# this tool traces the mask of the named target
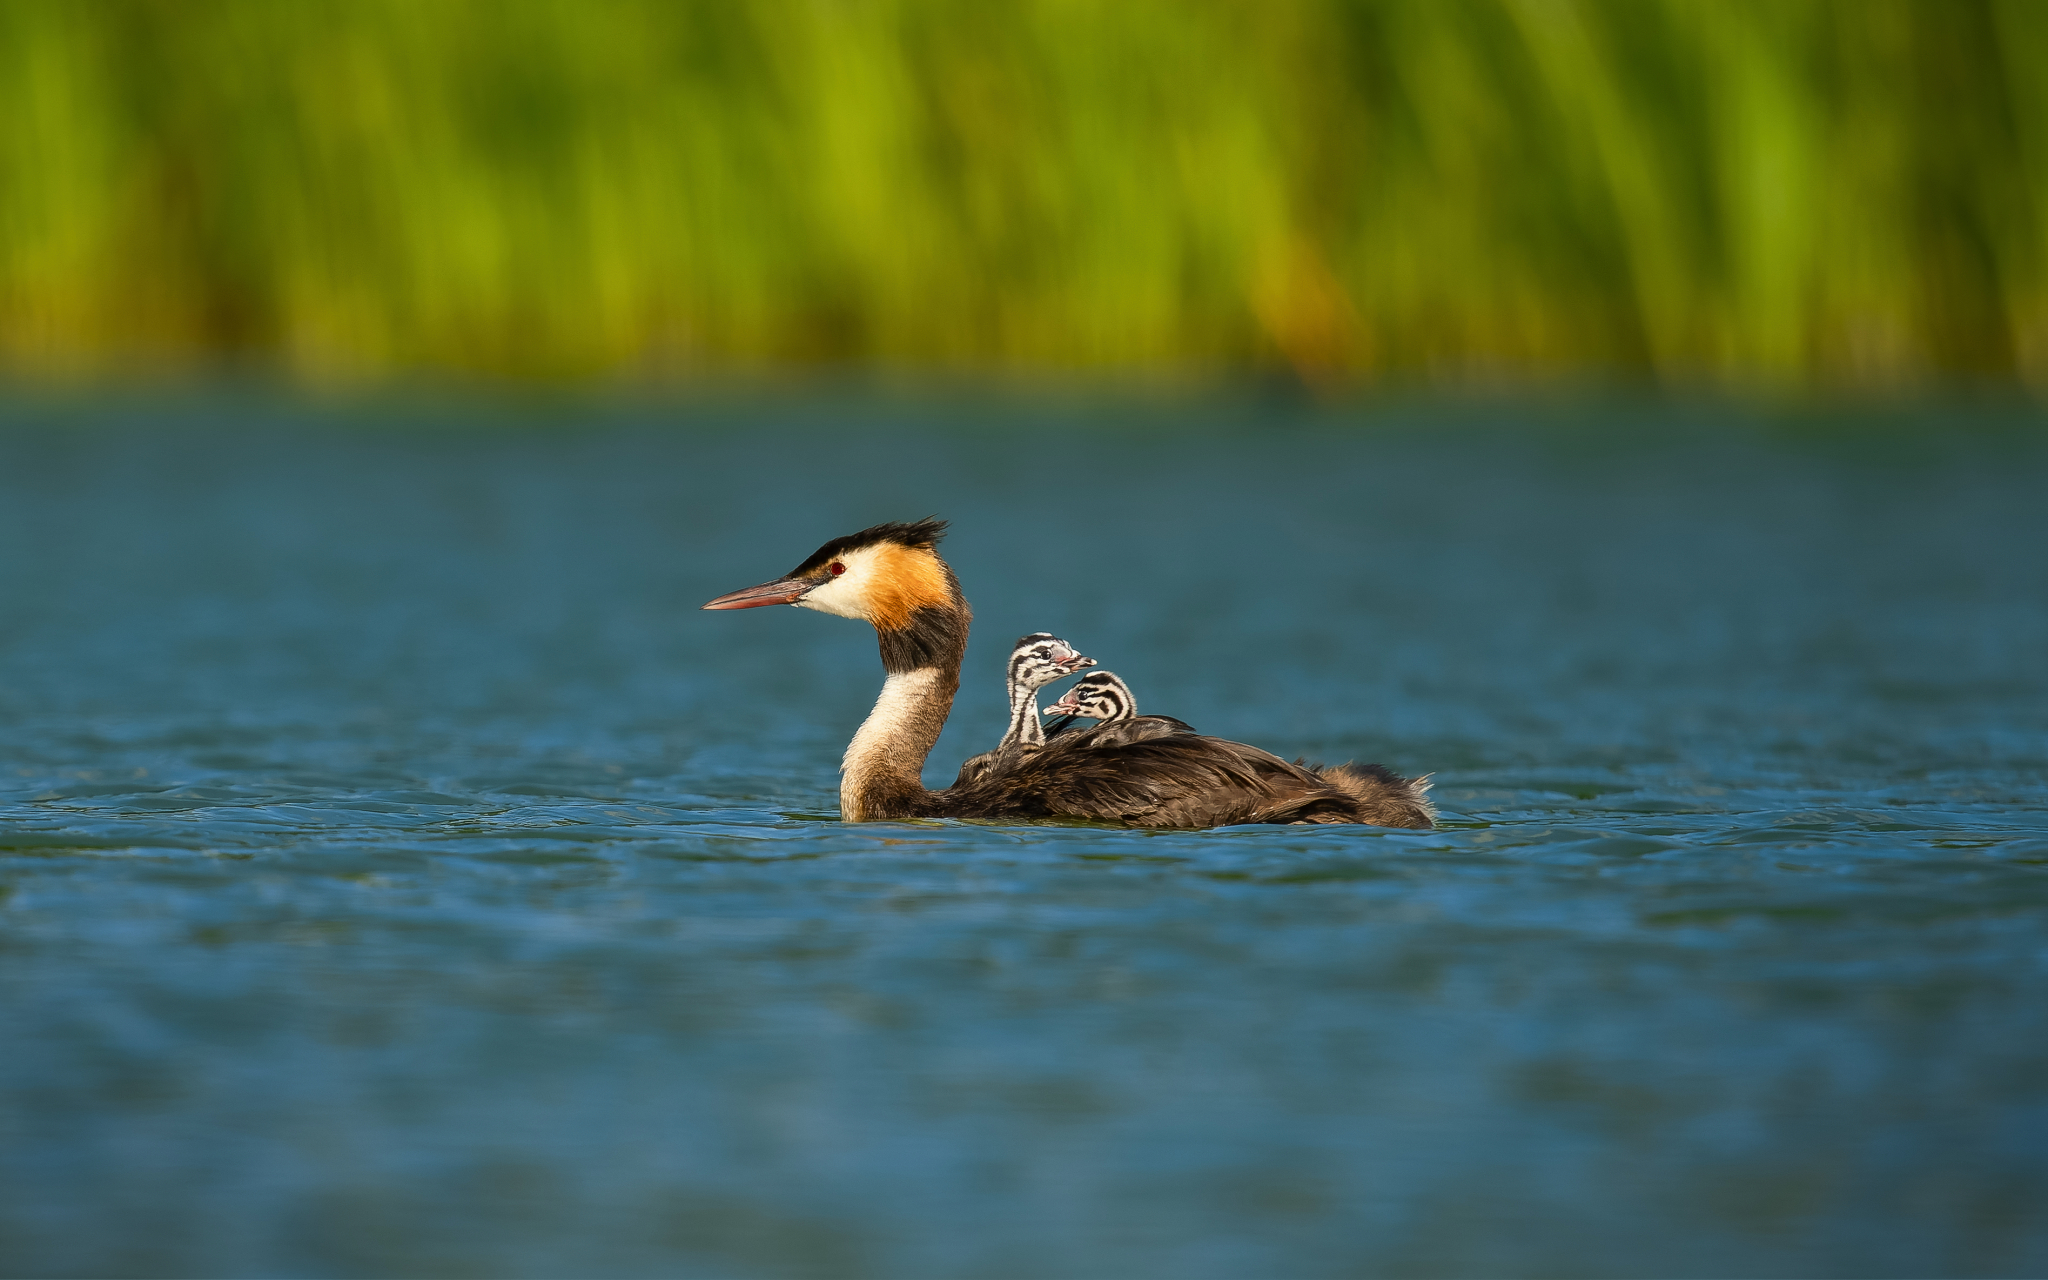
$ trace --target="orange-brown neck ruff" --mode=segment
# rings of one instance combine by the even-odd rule
[[[887,546],[870,571],[863,603],[877,634],[884,671],[895,675],[924,668],[937,668],[946,673],[949,683],[957,683],[957,673],[964,654],[972,614],[949,567],[930,550]]]
[[[884,542],[873,548],[863,598],[869,620],[878,631],[902,630],[910,626],[914,612],[921,608],[950,607],[958,600],[958,587],[949,569],[930,547],[908,547]]]

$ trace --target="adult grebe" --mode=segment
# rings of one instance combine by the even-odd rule
[[[1095,660],[1079,654],[1063,640],[1047,633],[1033,633],[1017,640],[1007,665],[1006,691],[1010,707],[1010,723],[995,749],[970,758],[964,763],[954,785],[958,787],[982,778],[1000,759],[1005,761],[1013,754],[1034,752],[1042,747],[1046,736],[1037,705],[1037,692],[1046,685],[1095,664]]]
[[[738,609],[785,603],[868,621],[877,632],[886,679],[874,709],[849,743],[842,766],[841,811],[847,821],[943,816],[979,819],[1065,817],[1149,827],[1197,828],[1240,823],[1350,823],[1372,821],[1357,798],[1356,788],[1247,745],[1191,733],[1166,735],[1120,745],[1096,745],[1090,731],[1049,738],[1043,749],[992,769],[980,780],[933,793],[919,777],[955,697],[972,613],[953,573],[935,551],[946,522],[929,520],[883,524],[829,542],[783,578],[715,598],[706,609]],[[1408,814],[1402,826],[1432,826],[1427,814]]]

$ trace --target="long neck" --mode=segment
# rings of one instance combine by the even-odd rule
[[[1010,705],[1010,724],[997,749],[1001,750],[1012,746],[1043,747],[1045,736],[1037,705],[1037,690],[1013,672],[1010,681],[1009,695]]]
[[[972,612],[962,599],[952,608],[918,608],[907,628],[880,632],[882,658],[887,677],[873,710],[849,744],[842,765],[841,806],[843,820],[854,822],[917,816],[927,811],[931,795],[920,779],[923,765],[943,728],[956,692]]]

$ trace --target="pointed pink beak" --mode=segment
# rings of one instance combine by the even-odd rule
[[[800,579],[787,578],[732,592],[715,598],[700,607],[705,610],[730,610],[797,603],[818,584]]]

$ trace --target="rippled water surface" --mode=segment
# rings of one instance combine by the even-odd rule
[[[289,411],[241,400],[14,407],[0,437],[0,1254],[7,1275],[1186,1277],[1414,1275],[2042,1275],[2048,1268],[2048,463],[2036,430],[1932,412],[1906,429],[1847,418],[1787,435],[1711,410],[1397,413],[1338,423],[1280,409],[1049,408],[861,399],[685,411]],[[833,534],[932,511],[953,518],[949,555],[978,611],[963,700],[927,774],[937,784],[1001,732],[1000,658],[1021,631],[1055,630],[1130,680],[1145,706],[1275,750],[1436,773],[1442,830],[1240,828],[1198,833],[836,821],[836,757],[880,683],[870,632],[798,610],[697,613],[706,597],[780,574]]]

